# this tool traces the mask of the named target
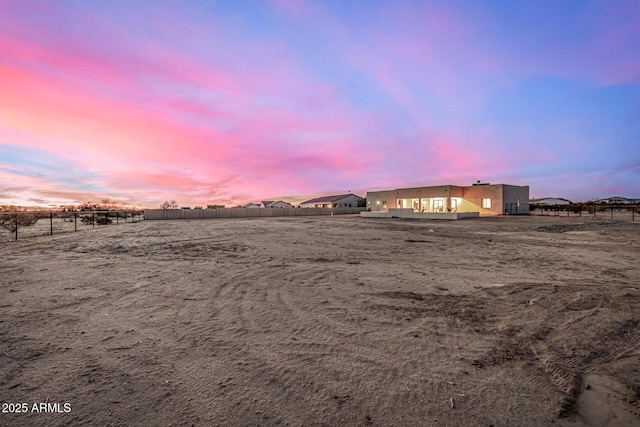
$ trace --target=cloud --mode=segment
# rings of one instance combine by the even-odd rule
[[[505,177],[521,182],[540,173],[589,170],[598,160],[610,169],[616,161],[603,159],[607,144],[637,146],[632,112],[639,108],[631,102],[637,88],[638,15],[624,2],[605,7],[596,2],[579,8],[579,14],[561,5],[548,10],[541,4],[488,6],[407,2],[342,3],[276,1],[245,10],[231,4],[159,3],[104,3],[2,3],[0,48],[0,148],[13,156],[2,159],[0,184],[22,189],[26,198],[36,198],[27,186],[37,184],[54,196],[111,194],[153,205],[172,197],[188,204],[221,203],[238,204],[255,199],[374,187],[398,186]],[[594,86],[619,85],[622,81],[631,84],[622,91],[588,94]],[[618,175],[621,184],[633,175]]]

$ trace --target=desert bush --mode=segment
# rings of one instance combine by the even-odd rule
[[[94,214],[88,214],[81,216],[81,220],[83,224],[88,225],[92,224],[95,217],[95,224],[102,225],[104,225],[111,224],[113,221],[108,215],[100,213],[96,213],[94,218]]]
[[[31,226],[37,223],[38,220],[46,216],[46,214],[38,213],[23,213],[4,214],[0,214],[0,227],[5,229],[12,233],[16,232],[16,224],[18,228]],[[16,217],[17,219],[17,225],[16,222]]]

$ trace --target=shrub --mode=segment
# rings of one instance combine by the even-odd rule
[[[95,224],[104,225],[110,224],[114,221],[106,214],[100,213],[96,213],[94,218],[94,214],[83,215],[81,219],[82,223],[88,225],[92,224],[95,217]]]
[[[17,216],[17,224],[19,228],[27,226],[31,226],[37,223],[38,219],[42,218],[46,216],[46,214],[39,213],[33,212],[35,213],[22,213],[4,214],[0,214],[0,227],[5,229],[12,233],[16,232],[16,214]]]

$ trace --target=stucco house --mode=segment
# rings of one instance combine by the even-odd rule
[[[264,208],[294,208],[292,207],[294,206],[287,202],[281,201],[262,201],[259,207]]]
[[[477,183],[470,186],[445,185],[397,189],[384,191],[367,192],[367,207],[369,211],[387,212],[391,209],[399,209],[413,213],[446,214],[461,213],[476,213],[480,215],[529,214],[529,186],[518,186],[503,184],[491,184]]]
[[[247,204],[240,206],[243,208],[260,208],[260,205],[259,205],[255,203],[247,203]]]
[[[363,201],[363,198],[351,193],[348,194],[334,195],[320,197],[308,200],[304,202],[300,203],[299,207],[304,208],[324,208],[347,207],[358,207],[359,202]]]

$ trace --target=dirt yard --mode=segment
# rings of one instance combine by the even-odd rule
[[[337,216],[142,222],[8,242],[8,234],[0,238],[0,426],[96,425],[203,426],[223,425],[566,426],[640,426],[640,223],[557,217],[501,217],[448,222],[363,219]]]

